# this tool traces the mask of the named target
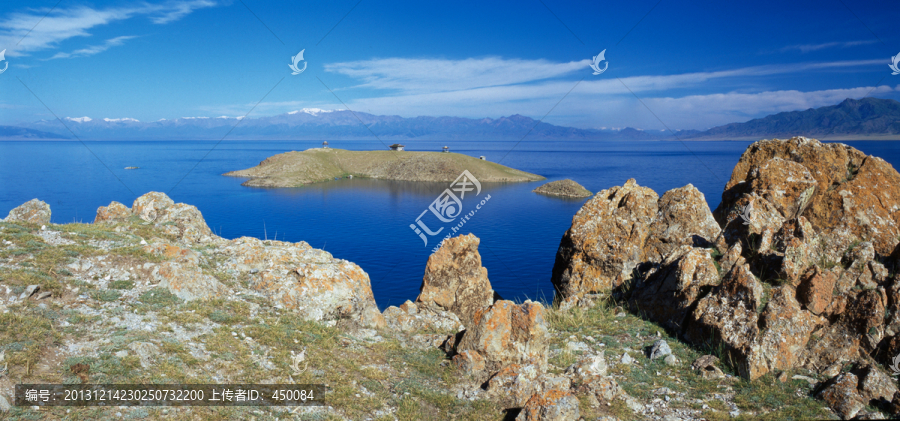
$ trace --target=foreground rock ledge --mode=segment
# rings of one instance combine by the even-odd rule
[[[249,279],[250,288],[266,297],[277,307],[297,312],[308,320],[323,321],[346,321],[368,327],[383,327],[385,322],[375,303],[368,275],[357,265],[348,261],[334,258],[327,252],[313,248],[304,242],[293,243],[244,237],[228,240],[213,234],[196,207],[175,202],[163,193],[151,192],[136,199],[130,209],[117,202],[98,209],[95,223],[129,226],[126,222],[132,220],[154,225],[172,239],[152,239],[143,249],[167,260],[154,270],[153,279],[178,297],[187,300],[220,298],[232,293],[219,279],[202,270],[201,264],[212,260],[218,262],[216,270],[232,279]],[[203,246],[203,259],[190,248]]]

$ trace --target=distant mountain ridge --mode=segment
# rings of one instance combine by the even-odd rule
[[[81,140],[218,140],[226,136],[232,140],[275,140],[372,139],[374,133],[384,141],[477,139],[482,140],[519,140],[527,134],[528,140],[654,140],[672,136],[667,132],[627,128],[619,130],[607,129],[583,129],[553,125],[518,114],[506,117],[474,119],[458,117],[437,117],[423,116],[408,118],[397,116],[382,116],[344,110],[305,109],[278,115],[240,120],[233,117],[190,117],[152,122],[142,122],[132,119],[92,119],[88,117],[66,118],[65,123]],[[42,120],[26,125],[33,130],[60,131],[65,130],[57,120]],[[688,134],[696,131],[684,131]]]
[[[81,140],[219,140],[225,137],[230,140],[339,140],[372,139],[374,133],[381,140],[395,142],[414,140],[518,140],[527,135],[527,140],[618,141],[649,140],[674,140],[671,132],[628,128],[618,130],[602,129],[583,129],[554,125],[516,114],[508,117],[475,119],[458,117],[439,117],[423,116],[408,118],[342,110],[305,109],[278,115],[243,119],[232,117],[189,117],[151,122],[142,122],[129,118],[108,119],[66,118],[65,125]],[[742,140],[802,135],[810,137],[827,136],[834,139],[858,137],[900,139],[900,102],[889,99],[866,98],[858,100],[847,99],[836,105],[775,114],[741,123],[731,123],[704,131],[684,130],[675,132],[679,139],[704,140]],[[57,120],[41,120],[21,127],[0,125],[0,139],[67,139],[72,137],[58,134],[69,132]]]
[[[0,126],[0,139],[19,140],[33,140],[37,139],[44,140],[55,140],[70,139],[70,136],[66,136],[54,133],[36,130],[15,126]]]
[[[900,135],[900,102],[889,99],[865,98],[858,100],[848,98],[836,105],[809,109],[802,111],[783,112],[741,123],[733,123],[716,127],[687,137],[690,138],[706,138],[729,139],[733,138],[788,137],[798,135],[813,137],[826,135],[833,136],[860,135],[864,136],[879,135]]]

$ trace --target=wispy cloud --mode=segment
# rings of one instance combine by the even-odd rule
[[[217,2],[210,0],[186,0],[184,1],[172,1],[156,4],[145,3],[135,7],[110,8],[100,9],[83,6],[52,9],[48,8],[34,9],[13,13],[0,20],[0,46],[6,47],[8,56],[23,56],[35,51],[56,48],[59,43],[70,38],[91,36],[90,30],[96,27],[145,15],[155,24],[166,24],[182,18],[197,9],[215,6]]]
[[[542,60],[505,59],[497,57],[479,58],[472,58],[461,60],[389,58],[327,64],[325,70],[359,79],[365,82],[358,87],[381,89],[392,89],[407,92],[416,92],[426,90],[438,90],[445,91],[477,88],[525,83],[565,76],[589,67],[590,61],[586,60],[558,63]]]
[[[587,78],[580,82],[548,118],[548,122],[579,127],[626,126],[660,129],[664,128],[631,93],[637,94],[672,129],[703,128],[736,121],[743,121],[771,113],[835,104],[846,98],[860,98],[874,87],[810,91],[759,89],[748,92],[746,86],[755,81],[766,81],[772,76],[786,76],[830,72],[856,71],[863,66],[883,66],[884,59],[767,65],[668,75],[645,75],[616,78]],[[343,89],[353,93],[354,99],[345,99],[347,107],[357,112],[411,117],[421,115],[448,115],[476,118],[521,114],[540,118],[577,83],[578,71],[589,72],[587,61],[581,62],[556,63],[543,60],[526,60],[493,58],[460,60],[420,60],[393,58],[325,65],[326,70],[359,79],[361,84]],[[254,110],[255,115],[277,114],[304,107],[344,109],[344,104],[327,99],[323,101],[276,101],[259,103]],[[247,103],[203,108],[218,114],[239,114],[256,105]],[[876,95],[897,92],[889,87],[878,87],[871,93]],[[446,68],[453,76],[437,71]],[[695,94],[701,88],[705,94]],[[688,95],[673,95],[687,91]]]
[[[44,60],[58,59],[63,58],[71,58],[91,56],[107,50],[112,47],[123,45],[125,41],[137,37],[135,36],[120,36],[115,38],[109,39],[101,45],[96,45],[81,49],[68,53],[60,52],[49,58]]]
[[[783,47],[780,52],[796,51],[795,50],[805,53],[831,48],[845,48],[862,45],[867,45],[877,43],[877,40],[870,40],[866,41],[856,41],[832,42],[817,44],[812,44],[794,45]]]

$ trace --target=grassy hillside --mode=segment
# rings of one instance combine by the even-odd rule
[[[294,151],[280,154],[268,158],[255,167],[243,170],[229,172],[223,175],[251,178],[242,185],[265,187],[295,187],[352,175],[356,177],[406,181],[452,182],[466,169],[481,182],[513,182],[543,180],[543,177],[461,154],[436,152],[354,151],[316,148],[300,152]]]

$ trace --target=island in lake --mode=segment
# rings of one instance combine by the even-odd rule
[[[451,182],[466,169],[481,182],[521,182],[543,180],[544,177],[458,153],[395,151],[355,151],[327,148],[313,148],[301,152],[293,151],[271,156],[252,168],[229,172],[222,175],[251,178],[241,185],[260,187],[294,187],[351,176],[356,177],[403,181]]]

